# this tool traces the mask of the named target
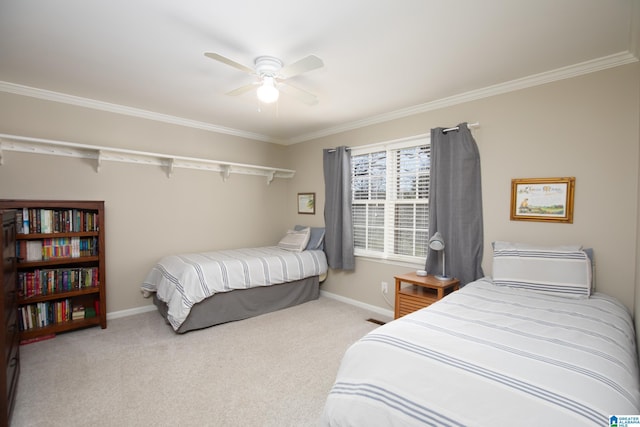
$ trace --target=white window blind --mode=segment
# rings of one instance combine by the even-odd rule
[[[428,233],[428,209],[430,158],[430,146],[428,137],[378,146],[352,149],[352,202],[355,255],[420,263],[425,262]]]

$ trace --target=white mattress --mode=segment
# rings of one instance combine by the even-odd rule
[[[544,295],[526,290],[495,286],[489,279],[483,279],[466,286],[429,307],[379,327],[354,344],[345,354],[334,385],[328,396],[322,420],[324,426],[495,426],[499,425],[540,426],[605,426],[611,414],[640,414],[640,396],[634,328],[629,311],[616,300],[599,293],[583,299],[564,298]]]
[[[300,252],[287,251],[277,247],[235,249],[211,252],[174,255],[162,258],[150,271],[143,282],[142,289],[147,292],[156,292],[158,299],[166,303],[168,307],[167,319],[176,331],[187,317],[193,305],[217,293],[262,286],[266,286],[298,280],[326,273],[328,267],[325,253],[320,250],[307,250]]]

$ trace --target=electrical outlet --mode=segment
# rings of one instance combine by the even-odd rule
[[[381,289],[382,293],[387,294],[388,292],[388,286],[387,282],[383,282],[385,281],[381,282]]]

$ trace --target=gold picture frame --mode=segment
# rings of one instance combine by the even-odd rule
[[[315,214],[315,193],[298,193],[298,214],[311,214],[311,215]]]
[[[559,177],[557,178],[532,178],[512,179],[511,186],[511,205],[510,220],[516,220],[573,223],[573,217],[575,182],[575,177]]]

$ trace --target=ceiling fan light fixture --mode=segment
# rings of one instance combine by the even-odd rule
[[[279,86],[287,94],[310,106],[318,104],[318,100],[315,95],[288,83],[286,80],[304,73],[324,67],[323,61],[314,55],[310,55],[284,67],[281,60],[272,56],[260,56],[255,59],[253,69],[214,52],[204,52],[205,56],[258,78],[251,83],[228,92],[227,95],[236,96],[255,91],[259,101],[266,104],[273,103],[279,99]]]
[[[262,85],[258,87],[257,92],[257,96],[260,101],[267,104],[276,102],[279,97],[279,90],[275,86],[275,81],[273,77],[264,76]]]

